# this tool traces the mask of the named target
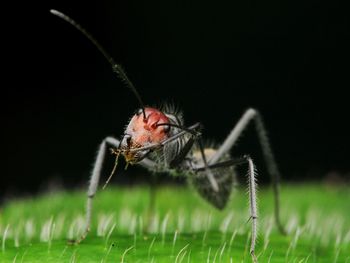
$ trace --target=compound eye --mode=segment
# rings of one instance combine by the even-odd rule
[[[167,133],[170,131],[170,125],[164,125],[164,132]]]

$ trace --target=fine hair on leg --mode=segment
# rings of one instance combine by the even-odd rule
[[[120,141],[112,137],[106,137],[101,143],[98,149],[97,155],[94,164],[90,179],[89,184],[87,195],[86,214],[86,219],[85,228],[83,233],[81,237],[77,240],[73,241],[73,243],[79,243],[86,238],[87,235],[90,230],[92,214],[93,199],[96,193],[98,186],[105,156],[107,148],[107,144],[108,145],[118,148]],[[151,160],[146,158],[140,162],[140,165],[146,168],[151,169],[155,167],[155,163]]]
[[[109,144],[115,147],[118,147],[119,143],[120,142],[116,139],[112,137],[106,137],[99,146],[97,154],[91,175],[87,194],[86,215],[85,229],[82,235],[78,240],[74,241],[74,243],[79,243],[86,238],[87,235],[90,230],[92,211],[93,198],[97,190],[98,185],[100,178],[102,168],[105,157],[106,150],[107,146],[107,144]]]
[[[93,199],[96,193],[99,182],[104,160],[105,159],[105,155],[107,148],[107,144],[117,148],[119,147],[120,141],[112,137],[106,137],[99,146],[97,155],[92,172],[89,183],[88,191],[87,196],[88,196],[87,200],[86,211],[86,223],[84,232],[81,237],[77,240],[72,243],[79,243],[86,238],[87,235],[90,230],[92,213]],[[190,131],[194,130],[199,127],[199,123],[196,123],[185,130],[164,141],[161,146],[174,140],[182,136]],[[154,170],[156,166],[155,162],[145,157],[139,164],[145,168],[150,170]],[[151,149],[159,147],[158,143],[157,145],[153,145],[143,148],[147,148]],[[141,148],[136,149],[140,150]]]
[[[262,118],[260,114],[257,110],[250,108],[243,115],[227,137],[216,153],[208,162],[209,166],[218,162],[225,154],[229,152],[236,143],[238,139],[242,133],[248,126],[251,121],[254,121],[256,130],[258,137],[262,150],[264,158],[267,168],[269,174],[272,182],[274,195],[274,201],[275,221],[279,230],[282,234],[286,233],[281,223],[280,218],[280,193],[279,189],[280,179],[280,173],[275,160],[270,144],[264,124]]]
[[[204,171],[209,168],[210,169],[215,169],[221,167],[225,167],[246,164],[248,165],[248,171],[246,175],[247,177],[248,188],[249,198],[249,220],[251,220],[251,236],[250,253],[252,257],[253,262],[256,263],[257,259],[255,255],[255,245],[256,245],[258,222],[257,223],[258,218],[257,195],[256,175],[256,171],[254,163],[250,156],[245,155],[241,158],[237,159],[233,159],[226,161],[214,164],[206,168],[205,166],[196,168],[196,171]]]
[[[257,190],[256,187],[255,166],[252,159],[249,156],[245,158],[247,158],[248,166],[248,183],[249,187],[248,188],[249,194],[250,216],[252,223],[251,236],[251,240],[250,253],[252,257],[254,262],[258,262],[257,261],[255,254],[255,249],[257,234],[257,222],[258,216],[257,199],[256,194]]]

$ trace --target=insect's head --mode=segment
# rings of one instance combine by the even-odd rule
[[[124,135],[119,147],[119,151],[124,157],[127,163],[133,164],[138,162],[142,160],[152,149],[147,149],[141,150],[145,147],[158,144],[162,142],[168,138],[169,131],[170,127],[164,124],[170,123],[168,117],[163,113],[157,109],[148,107],[147,106],[144,110],[146,118],[144,116],[141,108],[131,119],[125,130]]]
[[[112,153],[116,155],[115,164],[113,169],[103,188],[105,188],[115,171],[118,164],[119,155],[123,155],[127,164],[134,164],[141,161],[153,150],[157,149],[157,145],[161,145],[161,143],[169,137],[170,124],[167,116],[163,113],[155,108],[146,107],[140,109],[131,119],[125,130],[124,135],[117,149],[111,149]]]

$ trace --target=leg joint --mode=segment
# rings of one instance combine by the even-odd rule
[[[246,114],[250,115],[255,116],[259,114],[257,110],[253,108],[249,108],[246,112]]]

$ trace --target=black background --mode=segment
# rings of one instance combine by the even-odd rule
[[[50,8],[58,9],[75,19],[92,33],[98,40],[126,70],[147,105],[155,106],[163,102],[173,103],[183,111],[187,125],[200,121],[205,126],[204,137],[218,143],[222,141],[245,110],[250,107],[257,108],[263,115],[277,159],[285,180],[295,181],[348,180],[350,171],[349,152],[350,147],[349,100],[349,17],[346,8],[337,1],[320,2],[316,1],[172,1],[99,1],[93,4],[85,2],[48,1],[42,4],[23,4],[3,10],[2,36],[3,48],[3,77],[1,101],[2,113],[2,149],[1,196],[33,193],[54,185],[74,187],[86,184],[98,144],[107,134],[119,137],[138,104],[134,96],[113,74],[109,65],[95,48],[74,28],[49,13]],[[232,155],[239,156],[248,153],[256,160],[261,182],[266,182],[266,173],[257,139],[251,126],[242,138]],[[127,172],[119,171],[119,180],[129,183],[141,180],[139,174],[144,174],[141,168],[131,167]],[[108,157],[107,170],[113,161]]]

